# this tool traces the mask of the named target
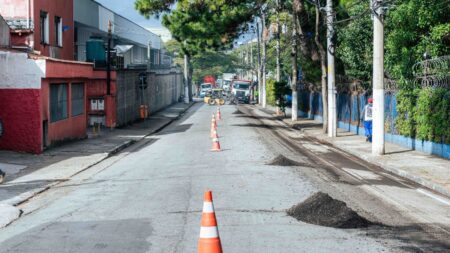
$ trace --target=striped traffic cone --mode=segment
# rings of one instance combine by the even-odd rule
[[[213,138],[212,140],[213,144],[212,142],[212,147],[211,151],[216,152],[217,152],[221,151],[220,142],[219,143],[219,138]]]
[[[214,129],[211,133],[211,138],[214,138],[212,139],[217,138],[218,140],[219,137],[216,129]]]
[[[202,215],[200,232],[200,236],[198,246],[198,253],[222,253],[222,249],[220,240],[216,218],[214,208],[212,195],[212,191],[206,191],[204,195],[203,211]]]
[[[211,131],[212,133],[213,129],[217,129],[217,123],[215,119],[215,116],[214,113],[211,121]]]
[[[220,107],[217,108],[217,114],[216,112],[217,118],[217,120],[221,120],[221,114]]]

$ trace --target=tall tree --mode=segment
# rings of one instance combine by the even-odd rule
[[[319,6],[319,1],[316,1],[315,8],[315,43],[318,50],[321,68],[321,84],[323,115],[323,123],[322,127],[324,133],[327,132],[328,126],[328,109],[327,86],[327,71],[326,52],[322,43],[320,39],[320,24],[321,16]]]
[[[259,7],[258,3],[264,1],[238,0],[219,1],[212,0],[136,0],[135,5],[136,9],[147,18],[153,15],[158,15],[163,14],[163,25],[169,29],[174,39],[181,42],[183,52],[188,66],[188,88],[192,86],[190,83],[193,71],[191,61],[192,57],[200,53],[209,48],[216,49],[222,49],[230,46],[235,38],[239,35],[239,31],[247,27],[242,25],[252,20],[252,18],[255,12]],[[176,8],[171,10],[171,7],[176,3]],[[188,92],[191,96],[192,91]]]

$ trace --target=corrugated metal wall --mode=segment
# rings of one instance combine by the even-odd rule
[[[117,72],[117,125],[120,126],[131,123],[139,119],[139,107],[142,103],[148,105],[149,107],[150,114],[162,109],[172,104],[177,102],[183,91],[183,76],[181,70],[177,69],[168,69],[166,70],[158,70],[147,73],[148,87],[143,90],[139,88],[139,73],[146,72],[146,70],[125,70]]]

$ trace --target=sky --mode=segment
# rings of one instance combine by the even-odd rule
[[[156,34],[160,35],[164,42],[171,38],[170,32],[161,24],[160,20],[153,18],[148,20],[139,14],[134,8],[134,0],[95,0],[100,3],[106,7],[143,27],[151,31]]]

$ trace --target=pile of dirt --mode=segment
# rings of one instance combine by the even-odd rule
[[[292,207],[287,212],[289,215],[301,221],[317,225],[330,227],[347,229],[348,228],[365,228],[374,224],[361,216],[360,216],[343,202],[339,200],[334,199],[327,194],[326,193],[318,192],[303,202]]]
[[[243,113],[239,110],[236,110],[236,111],[231,114],[236,114],[234,115],[238,114],[237,115],[245,114]]]
[[[276,157],[268,163],[267,164],[267,165],[282,166],[303,166],[305,165],[298,162],[297,162],[285,157],[286,156],[280,155]]]

